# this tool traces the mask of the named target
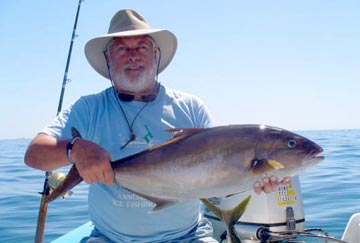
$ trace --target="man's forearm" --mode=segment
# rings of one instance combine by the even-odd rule
[[[29,146],[26,152],[25,157],[25,164],[31,167],[42,170],[47,171],[51,171],[63,166],[69,165],[69,162],[66,156],[66,146],[68,142],[67,140],[58,141],[54,138],[48,135],[44,134],[38,134],[33,140]]]

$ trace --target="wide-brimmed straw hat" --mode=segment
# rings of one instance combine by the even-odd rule
[[[135,11],[130,9],[125,9],[117,12],[112,19],[109,27],[108,34],[93,38],[94,39],[89,40],[85,46],[85,54],[88,61],[93,68],[100,74],[106,78],[110,79],[107,65],[104,53],[105,48],[110,40],[115,37],[126,37],[148,35],[152,37],[160,49],[161,55],[158,73],[159,73],[165,69],[174,57],[177,47],[177,40],[175,35],[168,30],[151,28],[144,18]]]

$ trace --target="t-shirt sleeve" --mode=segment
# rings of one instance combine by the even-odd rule
[[[68,107],[58,114],[56,118],[39,132],[44,133],[54,137],[57,139],[67,139],[72,137],[71,130],[74,126],[80,133],[85,138],[88,131],[89,117],[89,104],[84,98],[80,98]]]
[[[215,125],[214,124],[213,119],[210,112],[206,106],[201,99],[198,98],[193,96],[192,99],[192,105],[191,105],[193,108],[193,116],[195,120],[196,127],[205,128],[211,127]]]

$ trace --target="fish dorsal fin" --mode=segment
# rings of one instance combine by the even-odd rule
[[[149,149],[150,150],[158,149],[162,147],[170,144],[175,143],[182,140],[199,132],[206,130],[206,128],[172,128],[174,129],[170,129],[166,130],[166,132],[173,133],[173,137],[170,139],[160,144]]]
[[[172,128],[174,129],[169,129],[165,131],[174,134],[174,137],[185,137],[190,136],[198,132],[206,130],[206,128]]]
[[[113,169],[117,167],[122,165],[125,162],[137,157],[154,150],[161,149],[166,146],[180,141],[197,133],[206,130],[206,128],[172,128],[174,129],[169,129],[165,132],[169,132],[174,134],[174,136],[170,139],[160,144],[138,153],[129,156],[115,161],[112,161],[111,165]]]

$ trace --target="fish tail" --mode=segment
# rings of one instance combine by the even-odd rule
[[[201,199],[202,202],[219,218],[222,222],[226,224],[228,239],[228,243],[241,243],[241,242],[236,233],[234,225],[243,214],[245,211],[250,201],[251,197],[251,195],[250,195],[242,201],[235,207],[229,210],[222,210],[213,204],[207,199]]]
[[[46,198],[46,201],[47,203],[52,201],[70,190],[77,185],[82,181],[82,179],[79,174],[75,166],[72,166],[65,179],[53,190],[51,192]]]

